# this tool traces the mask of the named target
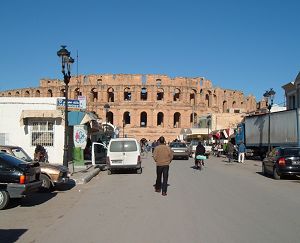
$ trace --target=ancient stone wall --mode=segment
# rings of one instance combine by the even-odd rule
[[[100,75],[81,75],[77,77],[72,77],[69,84],[69,99],[77,99],[79,95],[87,97],[87,110],[96,112],[101,119],[106,121],[106,112],[103,107],[106,103],[111,106],[107,114],[107,120],[120,128],[120,135],[124,134],[128,136],[153,140],[163,135],[169,140],[173,140],[179,135],[181,128],[188,128],[196,125],[199,117],[207,114],[234,113],[242,113],[252,111],[256,109],[256,102],[254,96],[245,97],[242,91],[225,89],[217,87],[213,87],[212,82],[202,77],[191,78],[179,77],[172,78],[165,75],[113,74],[104,74]],[[35,88],[16,89],[0,92],[0,96],[46,97],[64,97],[65,86],[62,80],[42,79],[39,87]],[[230,115],[225,117],[230,120]]]

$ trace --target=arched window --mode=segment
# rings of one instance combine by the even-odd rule
[[[157,115],[157,126],[163,127],[164,125],[164,114],[161,112],[160,111]]]
[[[107,91],[107,101],[110,102],[114,102],[114,90],[111,86]]]
[[[109,111],[107,113],[107,122],[112,123],[110,124],[114,124],[114,117],[113,112]]]
[[[124,90],[124,101],[130,101],[131,99],[131,92],[129,87],[126,87]]]
[[[174,91],[173,97],[173,101],[180,101],[180,97],[181,99],[180,95],[181,93],[180,89],[176,88]]]
[[[156,85],[158,89],[161,87],[162,83],[161,79],[156,79]]]
[[[233,101],[232,106],[232,108],[236,108],[236,101]]]
[[[191,113],[190,118],[190,126],[193,127],[197,127],[198,120],[197,115],[197,113],[193,112],[195,113]]]
[[[163,100],[164,98],[164,90],[160,88],[158,89],[157,90],[157,98],[158,102],[159,100]]]
[[[210,107],[210,103],[209,94],[206,94],[205,99],[205,100],[207,107]]]
[[[175,112],[177,113],[174,113],[173,126],[175,128],[180,128],[181,126],[181,114],[179,112]]]
[[[197,94],[196,90],[193,89],[190,94],[190,103],[191,105],[195,105],[196,103],[196,92]]]
[[[53,93],[51,89],[50,88],[47,92],[47,97],[53,97]]]
[[[16,93],[17,98],[19,95],[20,97],[20,92],[18,90]]]
[[[140,127],[147,127],[147,113],[145,112],[141,112],[140,119]]]
[[[82,95],[82,94],[80,90],[80,88],[76,88],[74,91],[74,99],[78,99],[78,97]]]
[[[96,88],[92,88],[94,89],[91,89],[90,94],[90,102],[97,102],[98,98],[98,93]]]
[[[8,92],[8,96],[11,96],[11,92]]]
[[[30,95],[30,93],[27,89],[25,92],[25,97],[29,97]]]
[[[36,90],[35,95],[35,97],[40,97],[40,91],[38,90]]]
[[[227,101],[223,101],[223,113],[224,113],[228,112]]]
[[[148,96],[147,92],[147,88],[143,87],[141,90],[141,95],[140,96],[142,101],[145,100],[143,101],[147,100],[147,94]]]
[[[126,111],[128,112],[124,112],[123,117],[123,123],[124,125],[131,124],[131,119],[130,112]]]

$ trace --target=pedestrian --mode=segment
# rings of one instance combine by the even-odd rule
[[[230,163],[233,158],[234,146],[230,140],[227,144],[227,150],[228,162]]]
[[[158,140],[159,144],[154,148],[153,156],[154,160],[156,163],[156,172],[157,178],[156,177],[155,191],[157,192],[161,192],[162,190],[162,195],[165,196],[167,195],[168,178],[169,172],[169,165],[171,162],[173,158],[173,153],[171,149],[165,143],[165,139],[162,135]],[[162,178],[163,176],[163,180],[162,182]]]
[[[152,146],[152,153],[153,153],[155,148],[157,145],[157,141],[155,139],[152,143],[151,148]]]
[[[199,169],[199,160],[197,158],[198,155],[200,155],[204,156],[205,154],[205,148],[202,144],[201,141],[199,141],[197,147],[196,146],[195,157],[195,165],[196,169]],[[204,160],[201,160],[202,165],[204,166]]]
[[[243,142],[241,142],[238,147],[238,162],[240,163],[244,163],[246,148]]]

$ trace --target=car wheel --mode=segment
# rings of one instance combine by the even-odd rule
[[[142,167],[138,168],[136,172],[138,173],[136,174],[141,174],[142,172]]]
[[[262,173],[263,175],[267,175],[266,168],[264,163],[262,163]]]
[[[107,174],[110,175],[112,174],[112,171],[109,169],[107,169]]]
[[[4,209],[7,205],[9,202],[9,195],[7,191],[1,190],[0,191],[0,210]]]
[[[45,174],[41,174],[40,176],[40,180],[42,181],[41,189],[45,191],[49,191],[51,188],[51,183],[50,178],[46,175]]]
[[[273,178],[276,180],[280,180],[281,178],[281,177],[278,173],[276,168],[274,168],[273,171]]]

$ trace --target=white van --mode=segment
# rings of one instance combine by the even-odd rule
[[[138,174],[142,173],[141,160],[141,150],[140,145],[136,139],[132,138],[114,138],[112,139],[111,139],[108,145],[106,161],[107,167],[107,171],[109,175],[115,170],[122,169],[135,169]]]

